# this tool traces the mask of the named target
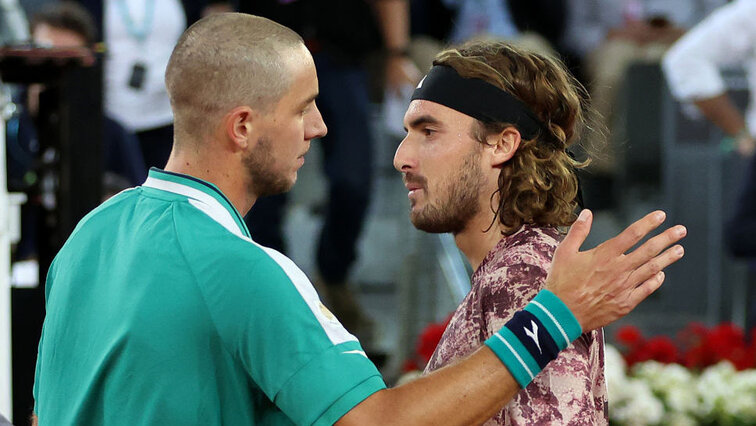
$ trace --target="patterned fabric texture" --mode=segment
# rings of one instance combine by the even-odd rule
[[[524,226],[515,233],[505,237],[491,250],[473,275],[471,291],[456,310],[424,372],[430,372],[470,355],[509,320],[515,312],[525,307],[544,285],[554,252],[562,237],[556,228]],[[602,329],[583,334],[553,361],[524,389],[485,425],[608,425],[607,399],[604,372],[604,342]]]

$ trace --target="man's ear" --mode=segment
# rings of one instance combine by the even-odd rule
[[[241,106],[233,109],[226,114],[223,121],[224,131],[225,135],[235,150],[246,150],[253,141],[252,135],[255,129],[255,121],[257,117],[257,112],[248,106]]]
[[[500,166],[511,159],[519,147],[521,140],[520,132],[514,126],[508,126],[500,133],[489,136],[487,141],[489,146],[492,148],[492,166]]]

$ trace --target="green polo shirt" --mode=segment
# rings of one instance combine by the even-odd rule
[[[178,425],[331,424],[365,398],[386,386],[379,373],[366,356],[356,338],[347,332],[322,304],[305,274],[288,257],[252,242],[241,216],[216,186],[193,177],[152,169],[145,184],[115,196],[83,218],[55,259],[47,275],[46,294],[47,314],[40,342],[34,393],[39,425]]]

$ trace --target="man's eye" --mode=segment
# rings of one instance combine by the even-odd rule
[[[425,136],[431,136],[435,131],[431,129],[426,128],[421,131],[423,132]]]

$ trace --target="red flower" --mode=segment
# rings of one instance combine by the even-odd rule
[[[731,351],[726,359],[732,362],[736,369],[741,371],[752,368],[756,365],[756,350],[752,347],[749,348],[745,347],[738,347]]]
[[[739,327],[732,323],[722,323],[708,330],[702,323],[692,323],[677,335],[677,345],[670,338],[661,336],[645,340],[637,327],[629,326],[622,327],[616,335],[617,339],[626,349],[623,354],[629,366],[639,362],[653,360],[664,363],[680,363],[691,369],[701,369],[725,360],[729,361],[739,370],[756,367],[756,329],[751,332],[751,343],[746,342],[744,333]]]
[[[419,358],[423,363],[423,365],[427,364],[436,348],[447,326],[447,322],[442,323],[434,323],[427,326],[421,334],[416,351]]]
[[[404,362],[404,363],[402,367],[402,370],[404,373],[412,371],[419,370],[420,368],[415,360],[409,359]]]
[[[658,336],[647,340],[646,347],[652,359],[664,363],[674,363],[678,362],[678,352],[677,348],[671,339],[665,336]]]
[[[683,347],[691,347],[699,344],[704,339],[708,332],[707,328],[702,323],[698,322],[692,322],[684,329],[678,333],[677,339]]]
[[[681,362],[688,368],[695,369],[701,369],[716,363],[718,358],[708,342],[710,332],[702,323],[694,322],[689,325],[678,334],[678,340],[683,351],[681,358]]]
[[[630,348],[642,343],[644,339],[640,331],[637,327],[630,325],[626,325],[619,328],[616,334],[616,339],[621,343]]]
[[[445,321],[438,323],[430,323],[421,333],[418,340],[414,356],[412,358],[405,361],[402,369],[406,372],[414,370],[421,370],[425,368],[436,348],[451,318],[451,314]]]
[[[712,358],[709,354],[705,349],[704,345],[699,345],[685,352],[682,357],[682,364],[686,367],[690,369],[700,369],[707,365],[714,364],[711,360]]]

